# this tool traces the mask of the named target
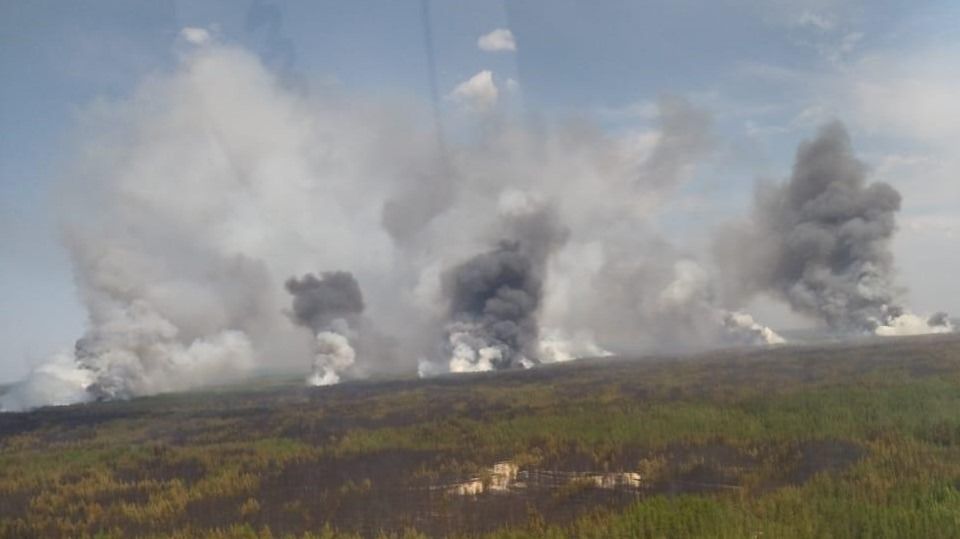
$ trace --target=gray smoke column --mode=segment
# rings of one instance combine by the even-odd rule
[[[566,241],[567,233],[552,206],[540,205],[533,207],[527,205],[506,216],[506,235],[490,250],[475,256],[448,270],[443,278],[443,293],[448,302],[448,322],[445,328],[444,354],[448,359],[448,371],[463,372],[528,367],[538,362],[539,332],[538,316],[543,297],[546,265],[549,256]]]
[[[217,29],[185,28],[174,45],[178,62],[144,78],[131,95],[98,101],[79,117],[76,154],[67,161],[61,212],[78,294],[88,316],[88,328],[77,344],[52,358],[0,399],[0,410],[146,395],[226,383],[263,369],[300,373],[305,362],[314,359],[313,383],[332,383],[341,377],[409,373],[425,357],[436,370],[481,370],[605,354],[606,350],[639,352],[675,348],[689,343],[770,342],[776,335],[720,300],[713,267],[669,242],[645,244],[662,213],[678,208],[669,202],[715,147],[709,114],[678,97],[660,100],[657,120],[640,132],[608,132],[588,121],[519,121],[504,107],[465,117],[456,137],[445,140],[426,103],[329,85],[310,87],[291,81],[293,55],[282,35],[278,11],[266,2],[252,6],[248,30],[263,37],[265,59],[221,39]],[[364,285],[363,295],[350,274],[300,275],[313,268],[349,268]]]
[[[660,138],[648,157],[640,167],[639,182],[647,190],[671,189],[679,184],[697,159],[708,154],[715,147],[712,132],[712,119],[707,112],[692,105],[684,98],[676,96],[663,96],[658,101],[660,132]]]
[[[899,303],[901,292],[894,284],[894,263],[890,242],[896,230],[896,216],[901,204],[901,195],[888,183],[867,181],[867,167],[854,156],[849,135],[841,123],[833,122],[822,127],[816,137],[799,145],[790,180],[780,185],[761,185],[757,193],[753,221],[720,240],[720,254],[726,263],[720,266],[736,271],[737,286],[741,292],[770,292],[784,300],[796,311],[818,318],[836,331],[886,334],[922,333],[950,329],[942,317],[925,321],[907,312]]]
[[[291,317],[297,324],[311,329],[315,334],[316,348],[312,373],[307,381],[313,385],[329,385],[339,382],[341,374],[355,363],[356,355],[353,343],[357,337],[359,317],[365,308],[359,284],[351,273],[342,271],[324,272],[319,278],[312,274],[307,274],[300,279],[290,278],[285,285],[288,292],[293,295]]]
[[[587,285],[596,297],[592,299],[590,314],[596,325],[601,342],[620,353],[689,351],[721,346],[763,346],[781,344],[785,341],[773,330],[758,323],[749,314],[725,308],[716,291],[716,274],[693,257],[678,250],[660,239],[652,239],[638,244],[635,252],[611,258]]]

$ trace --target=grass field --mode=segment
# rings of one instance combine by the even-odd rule
[[[420,537],[424,536],[543,537],[960,537],[960,338],[944,337],[877,341],[848,345],[721,352],[686,358],[588,360],[516,372],[417,380],[350,383],[328,388],[302,388],[299,381],[266,380],[239,387],[41,410],[23,414],[0,414],[0,537]]]

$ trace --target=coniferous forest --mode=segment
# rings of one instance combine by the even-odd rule
[[[56,537],[327,537],[730,537],[960,537],[960,339],[932,337],[843,345],[718,352],[696,356],[586,360],[528,370],[431,379],[356,382],[309,389],[299,380],[265,378],[234,387],[0,415],[0,536],[9,538]]]

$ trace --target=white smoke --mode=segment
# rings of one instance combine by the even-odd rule
[[[448,328],[448,344],[450,351],[450,355],[448,367],[449,372],[456,373],[489,371],[494,369],[495,364],[503,362],[506,354],[502,346],[490,345],[486,339],[477,336],[483,334],[483,329],[479,328],[477,323],[467,322],[454,322]],[[522,364],[528,360],[522,356],[519,360]]]
[[[459,135],[439,146],[423,103],[367,99],[326,86],[309,91],[284,84],[252,54],[208,35],[186,51],[172,70],[150,74],[129,99],[98,101],[85,112],[64,198],[65,236],[81,297],[89,315],[89,328],[74,350],[57,356],[0,399],[3,410],[157,393],[225,382],[264,367],[303,373],[311,363],[310,383],[326,384],[371,373],[467,372],[626,352],[637,353],[712,346],[780,343],[783,339],[716,292],[719,271],[711,262],[660,236],[652,224],[682,183],[690,181],[714,148],[709,114],[678,97],[658,101],[656,126],[612,135],[585,121],[527,123],[514,120],[496,107],[469,119]],[[291,318],[284,279],[319,269],[343,269],[363,284],[363,307],[341,332],[329,319],[306,323]],[[522,270],[518,282],[502,288],[494,275],[488,282],[469,271],[509,268],[516,262]],[[902,313],[879,326],[878,332],[921,327]],[[476,296],[497,301],[481,307],[470,303],[477,282],[491,287]],[[452,289],[447,281],[454,267],[468,270]]]
[[[0,411],[20,411],[42,406],[57,406],[87,401],[92,397],[86,390],[96,379],[91,371],[79,368],[72,353],[63,352],[57,354],[48,362],[39,366],[30,373],[28,377],[0,397]]]
[[[758,185],[753,214],[749,220],[726,229],[718,238],[721,265],[740,294],[770,293],[776,295],[797,312],[820,320],[835,331],[885,335],[901,335],[952,331],[945,315],[924,320],[903,307],[903,290],[896,285],[896,270],[891,241],[897,229],[897,215],[901,206],[901,194],[888,183],[869,181],[869,167],[856,157],[851,139],[842,123],[835,121],[821,127],[816,137],[800,144],[790,177],[782,183]]]
[[[484,339],[476,337],[483,331],[463,323],[452,323],[448,328],[446,348],[450,356],[446,364],[422,359],[418,366],[418,376],[422,378],[435,376],[446,373],[457,373],[480,372],[495,370],[497,365],[503,361],[504,351],[496,346],[490,346]],[[583,358],[591,358],[611,356],[611,352],[600,347],[589,333],[582,331],[571,337],[565,334],[562,330],[548,329],[543,332],[538,341],[536,359],[542,363],[558,363]],[[519,366],[526,368],[532,368],[536,363],[525,357],[520,357]]]
[[[312,373],[308,379],[309,384],[315,386],[323,386],[335,384],[340,381],[340,373],[352,366],[356,358],[356,354],[347,337],[339,333],[331,331],[322,331],[316,335],[317,347]]]
[[[951,322],[944,317],[924,318],[910,312],[905,312],[896,316],[887,318],[883,321],[876,320],[877,326],[873,333],[882,336],[902,336],[951,333],[955,330]]]
[[[312,344],[284,317],[282,277],[333,260],[370,260],[351,246],[376,243],[380,224],[374,211],[365,216],[367,225],[347,228],[329,225],[344,221],[345,207],[362,200],[360,179],[373,175],[357,166],[381,143],[350,132],[369,111],[322,106],[283,89],[253,56],[235,48],[209,43],[185,54],[174,72],[150,75],[130,99],[114,103],[102,102],[88,110],[83,119],[84,139],[79,142],[64,200],[65,235],[81,297],[89,314],[90,327],[72,352],[58,355],[3,398],[2,408],[8,410],[105,398],[122,398],[220,383],[245,376],[256,366],[295,370],[311,353]],[[390,116],[378,114],[383,132],[390,133]],[[404,138],[416,146],[416,135]]]
[[[693,317],[691,327],[697,328],[701,336],[707,334],[711,343],[722,343],[732,345],[763,345],[782,344],[787,342],[770,328],[760,325],[747,313],[726,310],[716,306],[712,300],[711,279],[708,273],[697,263],[689,259],[681,259],[674,263],[673,273],[675,279],[667,285],[659,295],[658,303],[653,312],[653,317],[658,313],[681,313],[685,317]]]
[[[593,358],[611,356],[612,353],[598,345],[588,331],[581,331],[571,337],[565,334],[561,329],[547,329],[541,336],[538,347],[540,360],[545,363],[553,363],[564,362],[582,358]]]
[[[773,330],[756,322],[750,314],[742,312],[722,312],[724,328],[729,341],[744,345],[772,345],[785,344],[787,341]]]
[[[351,273],[342,271],[324,272],[319,278],[310,273],[300,278],[289,278],[284,286],[293,296],[291,319],[297,324],[312,330],[316,338],[313,371],[307,382],[312,385],[331,385],[339,382],[341,374],[353,367],[356,357],[356,352],[351,341],[356,341],[362,313],[365,307],[363,296],[358,283]]]

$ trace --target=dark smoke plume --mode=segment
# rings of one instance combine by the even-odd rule
[[[757,193],[753,223],[722,240],[720,252],[726,259],[722,267],[736,269],[740,287],[747,292],[770,292],[786,301],[794,310],[820,319],[835,330],[849,332],[889,333],[915,318],[898,305],[899,290],[894,284],[894,266],[890,243],[896,228],[896,215],[900,208],[901,196],[891,185],[880,182],[867,182],[867,167],[854,156],[849,135],[841,123],[833,122],[822,127],[817,136],[799,147],[790,179],[785,184],[761,186]],[[917,319],[916,324],[926,325],[925,321]]]
[[[351,273],[342,271],[324,272],[320,278],[308,273],[300,279],[291,278],[286,281],[285,288],[294,296],[293,300],[292,315],[296,323],[317,331],[327,329],[335,320],[352,318],[362,313],[364,309],[364,303],[359,285]]]
[[[351,273],[340,271],[324,272],[319,279],[310,273],[300,279],[292,278],[286,282],[286,288],[293,296],[292,318],[298,324],[313,330],[316,338],[316,354],[314,359],[313,372],[308,380],[314,385],[327,385],[339,382],[341,372],[353,365],[356,358],[355,346],[358,318],[365,308],[360,287]]]
[[[449,355],[449,371],[456,372],[511,368],[531,365],[537,362],[537,348],[539,335],[538,312],[542,301],[546,263],[549,255],[566,241],[567,233],[552,207],[545,206],[510,218],[508,237],[499,241],[495,247],[452,268],[444,275],[443,292],[449,303],[449,321],[446,328],[447,343],[445,352]]]

